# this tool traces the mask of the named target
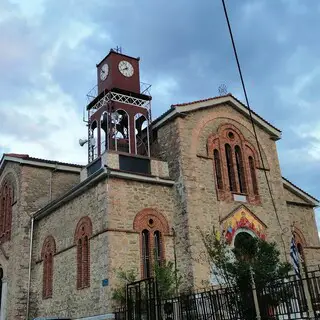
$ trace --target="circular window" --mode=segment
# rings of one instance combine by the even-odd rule
[[[154,222],[153,219],[149,219],[149,225],[152,226]]]
[[[232,140],[234,139],[234,133],[232,132],[228,132],[228,138]]]

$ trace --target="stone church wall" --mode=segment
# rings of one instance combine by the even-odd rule
[[[5,169],[0,178],[0,183],[4,179],[8,178],[12,181],[14,190],[14,201],[12,215],[12,231],[10,241],[4,243],[2,252],[0,254],[0,262],[4,270],[4,280],[7,281],[7,293],[8,291],[6,312],[7,314],[7,319],[25,319],[27,304],[27,297],[29,262],[30,226],[30,215],[45,205],[50,201],[50,178],[52,173],[51,193],[51,199],[53,199],[72,187],[79,181],[79,174],[58,171],[51,173],[52,170],[44,168],[21,165],[14,163],[7,163]]]
[[[169,162],[170,173],[183,182],[184,187],[180,189],[180,199],[184,199],[184,211],[177,212],[176,217],[177,223],[186,228],[187,235],[193,258],[196,258],[203,247],[200,235],[197,228],[208,229],[214,226],[219,228],[219,220],[224,218],[237,207],[244,204],[259,218],[267,225],[267,239],[279,243],[279,249],[283,252],[283,248],[280,229],[270,197],[263,170],[257,170],[258,187],[261,198],[261,205],[251,205],[240,202],[226,202],[217,200],[212,159],[207,157],[206,148],[207,140],[210,134],[215,133],[221,124],[231,124],[238,128],[244,136],[252,145],[256,146],[250,121],[230,106],[219,106],[214,108],[194,112],[183,118],[178,118],[171,123],[159,129],[158,135],[163,152],[161,156]],[[260,127],[256,126],[258,136],[262,149],[266,167],[271,169],[267,171],[282,228],[290,227],[290,220],[286,206],[281,174],[275,142]],[[189,282],[196,287],[202,287],[205,281],[209,279],[209,272],[207,263],[199,263],[187,258],[189,254],[184,250],[178,254],[185,254],[186,271],[192,264],[192,273],[187,274]],[[287,233],[282,237],[288,254],[289,251],[290,235]],[[172,151],[171,146],[175,146],[175,151]],[[178,132],[178,134],[171,133]]]
[[[108,250],[109,262],[108,271],[111,287],[118,283],[116,277],[117,271],[121,268],[124,270],[135,269],[139,279],[141,279],[141,240],[139,232],[134,227],[134,222],[137,215],[141,212],[145,210],[158,217],[163,215],[169,226],[169,232],[163,235],[165,259],[174,262],[173,245],[173,238],[171,230],[176,203],[172,195],[172,187],[160,185],[120,179],[114,179],[110,178],[109,189],[108,206],[109,210],[108,221],[108,228],[110,228],[110,232],[108,232]],[[145,228],[142,224],[141,228]]]
[[[301,205],[289,204],[287,205],[290,218],[290,221],[294,222],[296,227],[302,234],[305,241],[304,245],[313,247],[318,246],[320,250],[320,245],[317,227],[316,226],[315,213],[313,208],[311,207]]]
[[[26,230],[22,227],[24,218],[21,209],[21,204],[23,200],[21,196],[21,167],[18,165],[10,162],[0,176],[0,185],[4,180],[8,179],[12,185],[14,190],[14,204],[12,208],[12,216],[11,239],[8,241],[2,244],[2,249],[0,253],[0,261],[3,272],[3,282],[7,282],[7,297],[2,297],[2,300],[6,298],[6,310],[1,310],[1,314],[6,313],[8,319],[21,319],[25,316],[24,309],[26,305],[26,298],[24,294],[26,289],[26,283],[25,278],[28,260],[23,261],[23,257],[25,257],[26,251],[23,246],[23,241],[28,235],[28,227]],[[16,307],[20,304],[20,308]]]
[[[32,312],[34,316],[58,315],[67,317],[75,314],[79,316],[88,314],[88,310],[94,314],[99,314],[104,301],[106,288],[101,288],[101,280],[106,278],[107,260],[106,261],[107,233],[97,234],[102,230],[106,228],[106,189],[104,181],[89,189],[83,194],[64,205],[40,220],[35,222],[33,254],[32,279]],[[77,259],[77,252],[75,244],[75,233],[78,221],[87,215],[92,221],[93,233],[93,237],[90,241],[91,273],[91,286],[82,290],[78,290],[76,285]],[[53,291],[52,298],[43,299],[42,295],[43,279],[43,262],[41,259],[41,251],[45,238],[50,235],[54,237],[56,244],[56,253],[54,257],[53,268]]]
[[[108,313],[114,310],[110,299],[111,291],[117,284],[117,273],[121,267],[124,271],[136,269],[140,280],[140,235],[133,227],[135,216],[143,209],[150,208],[162,214],[171,226],[175,203],[171,193],[172,187],[110,177],[79,196],[35,223],[33,258],[32,285],[32,311],[34,316],[56,315],[78,317]],[[80,290],[76,288],[77,251],[74,241],[75,230],[78,222],[83,216],[87,216],[91,219],[93,228],[92,236],[90,240],[90,287]],[[54,257],[53,290],[52,298],[42,299],[43,262],[41,258],[41,251],[44,240],[48,235],[52,235],[56,242],[56,253]],[[167,233],[164,237],[166,259],[173,261],[173,248],[172,233]],[[108,279],[108,286],[102,286],[102,280]]]

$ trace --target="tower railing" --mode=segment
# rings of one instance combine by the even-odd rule
[[[98,95],[98,85],[96,85],[86,94],[87,100],[87,104],[91,103]],[[151,96],[151,89],[152,85],[148,84],[149,83],[140,82],[140,93],[149,96]]]

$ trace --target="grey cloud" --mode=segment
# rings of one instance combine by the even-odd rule
[[[59,129],[59,127],[50,123],[50,119],[46,118],[43,116],[33,118],[29,116],[13,110],[9,112],[5,112],[0,109],[0,120],[1,118],[0,134],[10,135],[15,137],[21,141],[32,141],[45,142],[46,138],[54,131]]]

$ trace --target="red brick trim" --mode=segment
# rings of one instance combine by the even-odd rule
[[[77,289],[81,289],[86,288],[90,286],[90,239],[92,235],[92,224],[91,220],[88,216],[84,216],[86,217],[81,218],[78,223],[76,228],[75,235],[75,243],[77,247]]]
[[[165,261],[165,252],[164,235],[169,233],[169,225],[165,217],[161,213],[154,209],[150,208],[146,208],[139,212],[136,216],[133,223],[133,229],[140,233],[140,246],[141,268],[141,277],[143,278],[145,273],[144,270],[143,242],[143,238],[142,234],[143,230],[148,230],[149,234],[149,261],[151,273],[152,274],[155,261],[154,256],[154,248],[155,250],[154,237],[156,231],[160,232],[160,250],[161,254],[160,261]]]
[[[216,150],[219,154],[219,162],[220,170],[216,166],[218,161],[213,161],[213,173],[215,177],[215,184],[218,200],[233,202],[233,193],[246,195],[248,204],[261,204],[258,187],[258,183],[255,183],[257,178],[256,171],[260,164],[258,154],[254,147],[248,142],[238,128],[231,124],[223,124],[218,128],[217,133],[210,135],[207,140],[207,154],[208,158],[213,158],[214,150]],[[254,161],[254,171],[251,170],[249,161],[249,157],[252,157]],[[226,146],[230,146],[231,154],[229,150],[229,161],[227,164],[226,151]],[[240,189],[240,182],[241,180],[242,191]],[[238,158],[235,150],[238,150]],[[230,180],[232,184],[232,189],[230,186]],[[219,173],[219,177],[217,177],[217,173]],[[240,174],[237,173],[240,169]]]
[[[41,256],[43,260],[43,299],[51,298],[52,297],[53,287],[53,258],[56,252],[56,246],[54,238],[50,235],[44,240],[44,241],[41,253]]]
[[[7,241],[9,241],[11,237],[12,221],[12,208],[14,200],[14,190],[12,184],[9,180],[10,179],[6,179],[2,184],[0,188],[0,244],[2,244]]]
[[[83,217],[82,217],[77,224],[75,234],[75,243],[77,243],[77,240],[84,236],[86,236],[91,237],[92,233],[92,224],[91,219],[87,216]]]
[[[133,223],[133,229],[140,232],[144,229],[152,230],[157,229],[162,232],[165,233],[169,233],[169,225],[165,217],[159,212],[155,209],[151,208],[146,208],[142,210],[136,215],[136,216]],[[151,220],[152,218],[153,222],[151,225],[149,222],[150,218]]]
[[[140,234],[140,232],[138,231],[133,230],[129,229],[111,228],[106,228],[99,231],[91,236],[90,240],[95,238],[104,233],[109,232],[115,232],[131,234]],[[56,256],[65,252],[77,246],[74,244],[55,252],[54,256]],[[170,237],[172,237],[175,236],[171,233],[164,233],[163,236]],[[38,264],[43,262],[43,259],[41,259],[43,258],[39,259],[34,263]],[[6,257],[7,261],[9,258],[10,257]],[[0,246],[0,249],[4,249]]]
[[[307,243],[305,238],[302,232],[298,227],[294,226],[294,233],[296,244],[300,243],[303,246],[301,247],[306,247]]]

